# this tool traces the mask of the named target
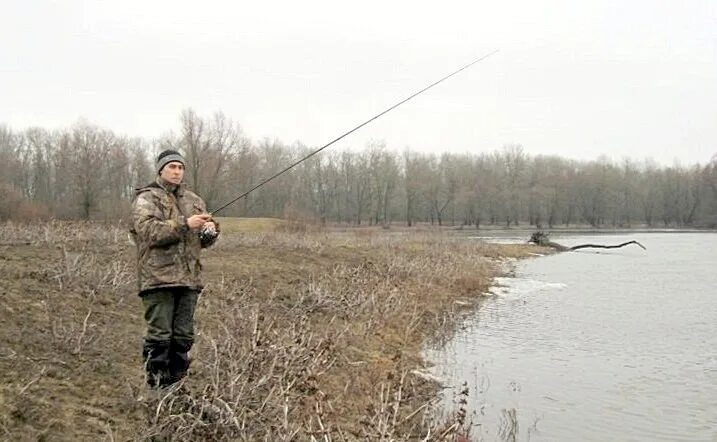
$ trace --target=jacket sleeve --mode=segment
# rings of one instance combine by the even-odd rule
[[[146,191],[138,194],[133,204],[132,217],[134,230],[141,240],[146,242],[151,247],[159,247],[173,244],[180,241],[182,237],[187,230],[186,224],[180,226],[175,220],[165,220],[157,201],[150,191]]]

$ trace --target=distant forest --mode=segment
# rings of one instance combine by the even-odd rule
[[[398,153],[382,143],[373,143],[357,151],[327,149],[223,211],[221,216],[274,217],[356,225],[386,225],[391,223],[480,226],[486,225],[551,227],[581,225],[597,227],[717,227],[717,153],[708,164],[660,166],[656,162],[627,159],[616,162],[603,157],[592,161],[577,161],[554,156],[528,156],[520,145],[507,145],[491,153],[427,154],[406,150]],[[181,129],[153,141],[127,137],[82,121],[67,129],[51,131],[37,127],[18,132],[0,124],[0,220],[27,220],[41,218],[121,220],[128,216],[134,189],[153,181],[155,154],[168,147],[181,151],[188,161],[185,179],[190,188],[202,196],[210,209],[221,205],[312,150],[299,142],[289,145],[270,139],[254,141],[246,136],[239,125],[221,113],[206,118],[186,109],[181,115]]]

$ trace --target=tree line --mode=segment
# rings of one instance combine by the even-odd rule
[[[552,227],[579,225],[598,227],[717,227],[717,153],[708,164],[661,166],[651,160],[639,161],[628,159],[616,162],[603,157],[592,161],[576,161],[555,156],[527,155],[520,145],[507,145],[493,152],[465,154],[429,154],[406,150],[396,153],[381,142],[373,142],[359,150],[328,150],[310,159],[226,209],[223,216],[279,217],[357,225],[388,225],[392,223],[479,226],[487,225]],[[32,128],[19,132],[0,124],[0,220],[45,218],[118,220],[127,218],[134,190],[155,179],[154,162],[157,153],[169,147],[181,151],[187,160],[185,180],[191,188],[205,199],[209,208],[219,206],[312,151],[298,141],[289,145],[275,139],[250,140],[239,125],[220,112],[205,118],[188,109],[182,112],[180,129],[152,141],[120,135],[82,120],[63,130]]]

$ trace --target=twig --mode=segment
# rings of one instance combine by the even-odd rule
[[[422,410],[432,405],[432,403],[437,401],[437,399],[434,399],[423,404],[401,420],[398,424],[398,425],[402,425],[404,423],[408,421],[412,418]]]
[[[455,431],[458,427],[458,423],[456,422],[454,422],[451,426],[446,429],[438,438],[438,440],[440,440],[444,438],[449,434]]]
[[[109,438],[109,440],[110,442],[114,442],[114,436],[112,430],[112,429],[109,423],[106,423],[105,426],[106,426],[105,430]]]
[[[83,342],[88,326],[88,321],[92,313],[92,309],[88,307],[88,312],[84,319],[83,324],[82,330],[79,335],[77,339],[77,343],[75,348],[70,353],[74,355],[78,355],[81,351],[82,345],[86,342]]]
[[[23,395],[31,385],[39,381],[39,379],[43,376],[46,371],[46,366],[43,366],[39,374],[29,382],[19,391],[19,395]]]

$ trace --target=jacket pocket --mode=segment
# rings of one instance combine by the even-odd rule
[[[178,253],[177,247],[171,247],[167,248],[156,248],[151,250],[148,262],[148,268],[149,278],[152,282],[152,285],[175,284],[180,284],[186,279],[186,273],[181,264],[181,259]]]
[[[167,249],[161,248],[156,248],[151,250],[150,259],[150,266],[157,269],[175,265],[175,256],[177,252],[174,248]]]

